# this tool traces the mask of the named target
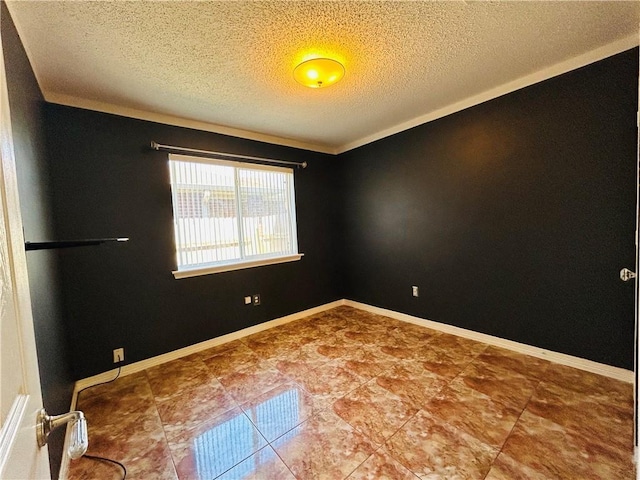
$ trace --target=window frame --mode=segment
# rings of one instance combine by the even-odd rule
[[[297,233],[297,217],[295,197],[295,177],[293,168],[238,161],[169,153],[167,167],[169,171],[172,209],[172,222],[175,260],[177,268],[171,272],[176,279],[187,278],[203,275],[220,273],[296,261],[300,260],[305,255],[299,252]],[[179,260],[177,225],[177,206],[175,205],[177,196],[174,190],[174,180],[171,168],[172,161],[218,165],[234,168],[234,194],[239,205],[238,169],[260,170],[285,172],[291,174],[289,216],[291,239],[295,253],[289,253],[281,255],[245,256],[234,260],[179,267]],[[244,235],[241,225],[242,219],[238,216],[239,228],[239,241],[241,242]]]

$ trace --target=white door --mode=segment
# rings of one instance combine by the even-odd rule
[[[637,190],[636,207],[636,221],[635,244],[636,261],[635,266],[636,277],[635,282],[635,324],[634,387],[634,458],[636,465],[636,479],[640,480],[639,431],[640,426],[639,419],[639,382],[640,350],[640,281],[640,272],[640,204],[640,95],[638,99],[639,100],[636,122],[637,120],[637,164],[636,175],[637,179],[636,186]],[[640,75],[639,77],[638,92],[640,93]]]
[[[638,135],[637,139],[638,143],[637,148],[637,177],[636,224],[635,241],[636,257],[635,270],[636,274],[635,283],[635,333],[634,384],[634,459],[636,465],[636,479],[640,480],[640,455],[639,444],[640,430],[639,391],[640,343],[640,280],[639,276],[640,272],[640,172],[640,96],[637,117]],[[639,94],[640,92],[640,77],[639,79]]]
[[[633,411],[634,415],[634,459],[636,463],[636,479],[640,480],[640,461],[638,436],[640,436],[640,413],[638,405],[639,401],[638,394],[640,386],[638,384],[640,361],[640,255],[640,153],[640,75],[638,78],[638,109],[636,113],[636,130],[637,134],[636,161],[636,173],[637,177],[636,186],[637,190],[636,203],[636,309],[635,347],[634,370],[634,407]]]
[[[32,315],[22,228],[22,221],[19,207],[15,164],[4,62],[0,38],[0,375],[0,479],[50,479],[47,447],[38,448],[36,436],[36,416],[42,405]]]

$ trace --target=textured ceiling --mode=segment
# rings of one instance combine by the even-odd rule
[[[640,2],[355,2],[256,2],[154,2],[29,1],[8,3],[46,100],[144,117],[168,119],[167,123],[197,122],[201,128],[335,153],[416,124],[470,103],[468,99],[498,95],[505,84],[513,86],[538,72],[575,59],[594,59],[637,45]],[[330,56],[344,63],[347,73],[340,83],[324,89],[310,89],[294,82],[293,67],[310,56]]]

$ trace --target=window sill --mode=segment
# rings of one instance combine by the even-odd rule
[[[297,261],[301,259],[304,254],[294,254],[285,256],[269,258],[217,266],[210,266],[181,270],[173,271],[174,278],[178,279],[225,272],[276,264]]]

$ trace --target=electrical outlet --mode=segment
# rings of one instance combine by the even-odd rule
[[[246,305],[250,305],[252,302],[252,296],[245,296],[244,299],[244,304]]]
[[[412,286],[412,294],[414,297],[418,297],[419,295],[419,290],[418,286]]]
[[[119,363],[124,361],[124,348],[118,348],[113,350],[113,363]]]
[[[255,306],[260,305],[261,301],[260,296],[260,294],[254,294],[253,297],[253,305]]]

